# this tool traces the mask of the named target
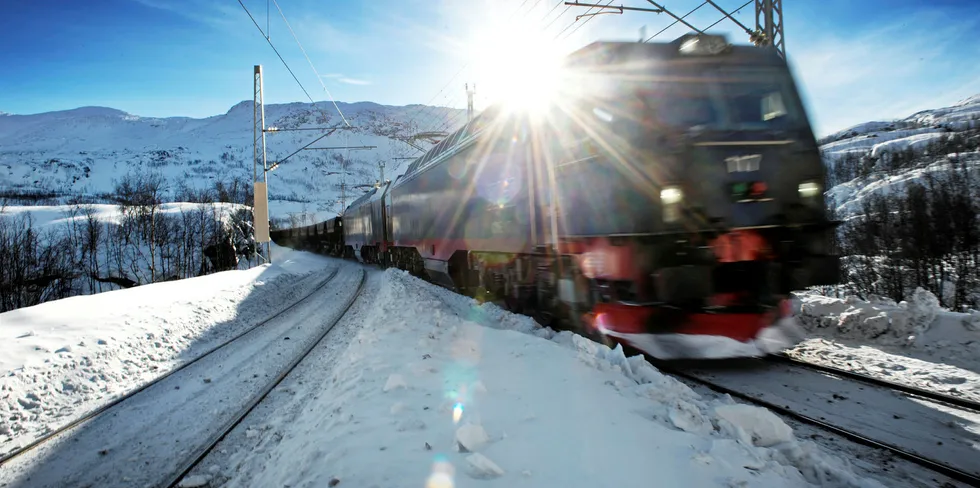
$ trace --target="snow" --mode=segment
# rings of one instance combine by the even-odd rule
[[[754,407],[732,410],[728,421],[719,413],[734,405],[730,398],[706,399],[675,379],[662,374],[640,357],[626,358],[621,348],[612,349],[566,332],[559,333],[536,326],[533,321],[437,288],[397,270],[375,274],[372,305],[358,309],[329,345],[280,387],[290,395],[276,395],[247,421],[251,427],[261,426],[261,436],[250,439],[241,430],[225,439],[205,463],[223,466],[212,486],[308,486],[336,478],[342,486],[557,486],[648,486],[651,482],[669,486],[798,486],[813,483],[841,486],[882,486],[849,470],[847,462],[787,433],[787,425]],[[385,388],[394,381],[400,388]]]
[[[890,300],[878,298],[866,301],[851,297],[843,299],[805,293],[797,294],[796,310],[802,324],[812,337],[787,353],[793,357],[857,372],[912,386],[980,401],[980,312],[958,313],[941,309],[935,296],[919,288],[909,302],[894,303]]]
[[[153,171],[164,175],[173,191],[181,182],[198,189],[213,187],[215,182],[235,178],[247,183],[252,176],[252,101],[242,101],[223,114],[201,119],[182,117],[161,118],[143,117],[104,107],[87,107],[71,110],[28,115],[7,115],[0,118],[0,190],[49,191],[67,195],[83,194],[95,198],[113,190],[114,182],[128,171]],[[378,161],[388,161],[384,175],[391,180],[403,173],[412,160],[390,161],[395,157],[421,155],[417,150],[394,138],[447,125],[452,131],[466,119],[458,109],[412,105],[403,107],[385,106],[368,102],[349,103],[337,102],[355,129],[337,131],[323,139],[316,147],[343,146],[376,146],[349,154],[351,160],[346,177],[348,203],[357,196],[349,187],[374,182],[379,178]],[[349,156],[341,152],[301,151],[269,174],[271,217],[289,220],[292,214],[304,214],[318,222],[334,215],[340,210],[340,165],[331,159],[333,155]],[[329,127],[342,124],[329,102],[322,103],[327,115],[305,103],[265,104],[266,125],[283,129]],[[322,134],[314,131],[267,133],[267,152],[270,163],[288,155]],[[420,140],[415,143],[428,147],[429,141]]]
[[[49,302],[0,314],[0,452],[7,452],[39,435],[87,412],[193,358],[258,321],[273,314],[277,308],[301,298],[323,279],[323,269],[336,265],[326,258],[279,248],[274,250],[275,263],[240,271],[229,271],[201,277]]]
[[[206,442],[232,421],[241,409],[291,362],[302,351],[311,346],[341,313],[342,307],[354,295],[363,274],[356,266],[342,266],[335,278],[295,307],[283,310],[288,303],[282,301],[272,310],[284,312],[224,347],[142,391],[111,410],[75,428],[53,443],[48,443],[6,464],[0,474],[0,485],[16,480],[18,484],[28,483],[32,486],[102,486],[119,485],[119,477],[131,479],[122,486],[154,486],[173,474],[174,469],[205,446]],[[256,439],[265,434],[263,429],[257,429]],[[213,463],[201,466],[205,469]]]
[[[704,395],[658,370],[644,360],[570,333],[541,328],[531,320],[444,290],[395,270],[369,271],[365,292],[322,344],[183,481],[183,486],[490,486],[647,486],[652,482],[669,486],[895,486],[906,480],[873,471],[857,472],[847,457],[825,450],[765,409],[736,403],[728,396]],[[32,416],[3,447],[7,450],[48,426],[64,422],[110,397],[108,393],[125,391],[280,309],[321,281],[330,267],[342,270],[336,285],[244,338],[242,343],[179,373],[71,433],[70,438],[3,467],[0,484],[149,486],[202,443],[306,342],[353,291],[361,265],[276,248],[280,261],[271,266],[52,302],[0,315],[4,395],[24,401],[2,416]],[[87,384],[73,372],[87,368],[99,377],[99,388],[70,390],[54,387],[66,380]],[[844,305],[830,302],[828,309],[848,311]],[[928,299],[917,313],[928,318]],[[71,352],[49,353],[68,344]],[[873,415],[858,420],[873,425]]]
[[[71,215],[76,209],[71,205],[51,205],[23,206],[9,205],[0,209],[0,216],[18,217],[24,214],[29,214],[33,220],[33,225],[37,228],[52,227],[50,228],[64,227],[74,221],[82,223],[87,217],[77,211],[77,215]],[[249,208],[243,205],[224,203],[205,204],[181,202],[174,202],[161,204],[157,213],[164,215],[175,215],[203,210],[214,211],[216,217],[224,221],[228,221],[229,216],[237,210]],[[89,204],[85,207],[90,207],[94,212],[94,217],[100,222],[106,222],[114,224],[120,224],[123,216],[120,206],[108,204]]]
[[[888,153],[894,154],[910,148],[921,156],[925,153],[930,142],[936,141],[957,131],[980,126],[980,94],[952,106],[923,111],[900,120],[867,122],[835,133],[820,140],[820,148],[825,165],[832,167],[846,157],[869,158],[875,160]],[[896,173],[886,171],[879,167],[868,176],[840,183],[827,190],[827,196],[835,199],[837,217],[846,219],[861,213],[861,199],[876,193],[884,195],[897,191],[902,192],[908,183],[922,182],[927,175],[941,177],[950,170],[951,155],[932,154],[930,163]],[[962,153],[955,156],[974,171],[980,171],[980,153]]]
[[[717,407],[715,411],[719,417],[729,422],[745,432],[755,446],[770,447],[781,443],[793,441],[793,430],[778,417],[768,410],[748,405],[724,405]]]
[[[979,475],[980,469],[976,462],[976,446],[980,444],[980,413],[948,406],[897,393],[890,388],[873,386],[861,382],[849,381],[795,365],[767,362],[721,365],[705,364],[692,368],[689,373],[713,383],[850,431],[882,443],[899,447],[912,453]],[[738,405],[719,409],[718,414],[745,431],[744,438],[759,446],[771,445],[780,449],[791,435],[789,426],[783,425],[769,411]],[[933,481],[925,486],[939,486],[941,482]],[[793,449],[781,449],[788,453]],[[801,432],[796,437],[807,435]]]
[[[835,210],[840,218],[852,217],[861,213],[862,200],[874,194],[886,196],[894,192],[904,192],[907,185],[913,183],[924,184],[927,176],[932,176],[941,179],[952,167],[949,158],[938,158],[937,160],[923,167],[912,169],[895,174],[873,173],[868,178],[858,178],[835,186],[826,192],[827,196],[833,198],[837,205]],[[966,157],[965,162],[968,169],[980,175],[980,154],[973,153],[961,155]]]

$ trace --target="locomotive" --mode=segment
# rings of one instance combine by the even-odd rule
[[[788,302],[791,290],[839,282],[839,260],[833,249],[835,221],[827,219],[824,207],[824,171],[808,118],[786,62],[771,49],[731,45],[722,37],[699,33],[668,43],[595,42],[567,56],[564,82],[555,88],[558,97],[542,113],[530,113],[502,105],[492,106],[417,159],[394,182],[383,182],[355,201],[339,217],[309,227],[275,232],[272,237],[322,252],[404,269],[451,289],[534,317],[544,325],[562,325],[603,341],[623,342],[659,359],[749,357],[777,352],[803,339]]]

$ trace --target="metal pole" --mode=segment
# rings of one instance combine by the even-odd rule
[[[264,123],[260,124],[259,106],[261,102],[260,85],[261,87],[261,65],[255,65],[253,72],[253,240],[256,244],[253,249],[253,255],[256,267],[259,263],[259,248],[258,241],[255,234],[254,210],[256,203],[255,199],[254,184],[257,180],[257,166],[259,158],[258,154],[259,148],[259,134],[262,133],[264,138]]]
[[[263,175],[266,188],[266,195],[268,195],[268,171],[265,122],[264,103],[264,90],[262,80],[261,66],[258,73],[259,79],[259,93],[261,117],[261,126],[262,130],[261,134],[262,154]],[[267,243],[267,252],[268,262],[272,264],[271,245],[271,238]]]

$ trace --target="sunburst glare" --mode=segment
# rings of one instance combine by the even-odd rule
[[[544,111],[554,99],[560,85],[562,53],[557,44],[537,26],[514,18],[510,21],[488,26],[474,36],[471,46],[471,55],[475,62],[475,74],[481,82],[479,89],[483,97],[491,103],[498,103],[509,110],[538,114]]]

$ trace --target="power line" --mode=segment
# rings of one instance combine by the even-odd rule
[[[283,12],[278,4],[277,0],[272,0],[291,34],[299,47],[304,56],[310,65],[318,80],[324,90],[330,99],[335,108],[345,124],[350,128],[351,125],[346,118],[340,109],[334,98],[325,85],[321,77],[315,67],[286,18]]]
[[[755,0],[749,0],[736,9],[731,12],[733,13],[738,13],[742,9],[751,4]],[[705,31],[713,27],[727,18],[731,18],[729,14],[726,13],[725,16],[720,19],[707,27]],[[751,35],[752,33],[746,29],[746,32]]]
[[[406,125],[410,125],[421,114],[429,114],[425,117],[432,117],[432,112],[437,107],[427,106],[423,106],[418,109]],[[464,70],[471,64],[469,62],[458,71],[442,89],[434,95],[426,105],[431,104],[452,82]],[[453,117],[437,127],[443,129],[448,129],[461,116],[463,112],[459,112]],[[572,6],[567,6],[564,10],[551,20],[543,30],[546,30],[565,14]],[[548,17],[562,4],[564,0],[559,0],[541,19],[542,23]],[[552,40],[557,40],[567,29],[573,26],[575,22],[572,22],[556,35]],[[528,0],[526,0],[507,18],[510,19],[521,10]],[[531,10],[539,4],[541,0],[539,0],[532,6]],[[610,4],[616,0],[609,0]]]
[[[554,12],[563,2],[563,0],[559,0],[552,9],[547,12],[540,20],[542,22]],[[561,15],[560,13],[559,16]]]
[[[567,35],[562,39],[566,39],[572,36],[575,32],[581,28],[590,21],[596,17],[596,15],[592,15],[587,18],[583,23],[577,26]],[[610,0],[608,3],[603,6],[603,8],[611,5],[614,0]],[[576,21],[577,22],[579,18],[577,16]],[[600,10],[598,13],[602,11],[601,7]],[[588,12],[585,13],[588,14]]]
[[[701,8],[709,2],[705,1],[698,6],[691,10],[681,17],[662,29],[645,40],[643,41],[648,42],[680,22],[685,18],[692,14]]]
[[[446,90],[459,75],[472,64],[467,62],[463,67],[458,70],[446,84],[425,104],[414,112],[412,116],[406,124],[410,126],[411,123],[424,114],[426,118],[431,117],[434,109],[431,104],[442,92]],[[508,17],[506,22],[508,22],[526,5],[529,0],[524,0]],[[538,0],[530,7],[529,12],[534,9],[542,0]],[[559,5],[564,0],[560,0],[556,6],[552,8],[552,12]],[[551,12],[545,15],[546,18]]]
[[[281,55],[272,42],[243,3],[242,0],[238,0],[240,4],[254,24],[276,54],[285,67],[304,93],[309,99],[314,108],[320,111],[322,115],[327,116],[327,114],[319,107],[295,74],[288,65],[288,64]]]

